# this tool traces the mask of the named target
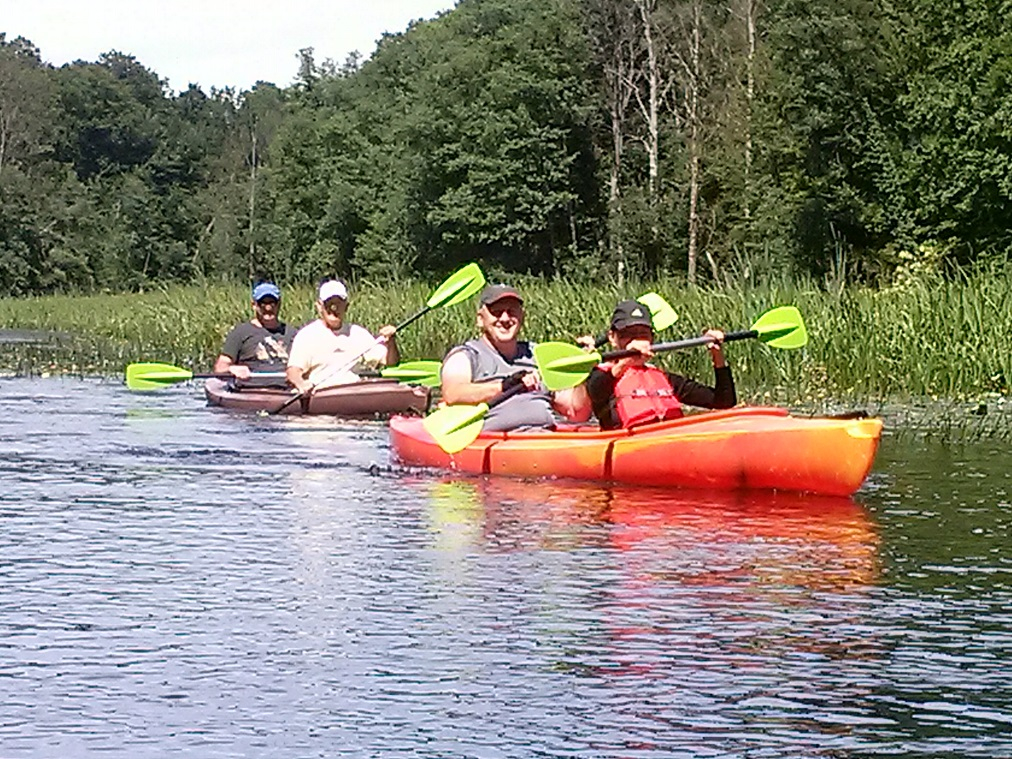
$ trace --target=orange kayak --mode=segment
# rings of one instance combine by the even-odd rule
[[[469,446],[455,455],[444,452],[423,428],[421,419],[396,416],[390,420],[392,450],[400,462],[408,465],[447,468],[462,472],[527,477],[552,477],[658,486],[722,489],[772,489],[847,496],[859,489],[872,466],[883,429],[880,418],[812,418],[791,416],[786,409],[769,407],[743,407],[725,411],[705,412],[670,421],[613,431],[601,431],[595,426],[566,426],[553,430],[483,433]]]

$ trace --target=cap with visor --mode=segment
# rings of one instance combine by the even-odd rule
[[[277,285],[272,282],[260,282],[253,287],[252,292],[252,298],[254,302],[259,302],[266,298],[271,297],[277,300],[281,300],[281,292]]]
[[[503,284],[496,284],[485,287],[480,294],[479,301],[480,305],[487,306],[506,298],[513,298],[517,300],[522,304],[524,299],[516,288]]]
[[[613,312],[610,326],[612,330],[618,331],[635,326],[645,326],[653,329],[651,313],[648,307],[636,300],[624,300],[617,304]]]
[[[318,297],[319,301],[324,302],[336,297],[344,300],[348,300],[348,293],[347,288],[343,282],[339,280],[329,280],[322,283],[319,288]]]

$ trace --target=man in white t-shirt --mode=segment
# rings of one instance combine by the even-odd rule
[[[290,350],[286,373],[287,381],[301,393],[308,393],[317,388],[346,384],[358,381],[358,376],[351,370],[360,363],[391,365],[399,362],[399,352],[395,338],[396,327],[389,325],[382,327],[377,338],[363,327],[345,322],[344,318],[348,307],[348,292],[344,283],[338,280],[329,280],[320,285],[316,306],[319,318],[302,327],[296,334]]]

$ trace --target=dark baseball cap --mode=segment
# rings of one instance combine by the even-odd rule
[[[514,298],[523,304],[523,299],[519,292],[516,288],[503,284],[496,284],[485,287],[480,294],[479,302],[483,307],[505,298]]]
[[[636,300],[624,300],[617,304],[613,312],[610,325],[612,330],[618,331],[633,326],[642,326],[653,327],[651,313],[648,307]]]

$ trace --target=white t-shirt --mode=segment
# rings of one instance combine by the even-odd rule
[[[289,353],[288,366],[299,368],[303,375],[314,387],[326,387],[351,383],[359,380],[352,369],[361,362],[384,362],[387,354],[387,346],[383,343],[377,343],[373,335],[363,327],[345,322],[337,332],[331,330],[322,320],[317,319],[301,328],[296,334]]]

